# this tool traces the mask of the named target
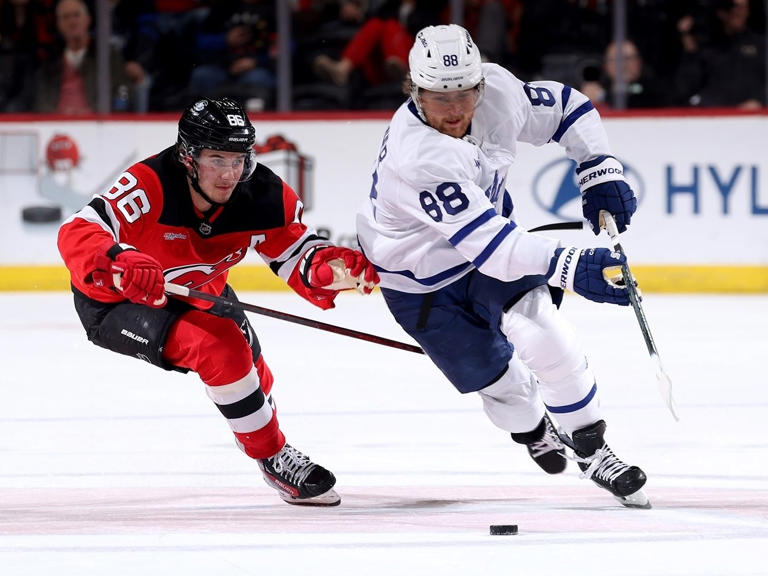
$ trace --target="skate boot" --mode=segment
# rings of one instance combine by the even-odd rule
[[[617,457],[603,439],[606,425],[602,419],[594,424],[576,431],[572,434],[573,447],[583,477],[591,479],[599,486],[609,491],[626,507],[651,509],[650,500],[641,489],[646,482],[646,475],[639,467],[627,465]]]
[[[533,431],[525,433],[512,433],[511,437],[517,443],[526,445],[529,454],[539,467],[549,474],[557,474],[562,472],[566,469],[567,463],[564,446],[556,432],[549,417],[546,413],[538,425]]]
[[[285,502],[296,505],[319,506],[335,506],[340,504],[340,496],[332,489],[337,480],[330,471],[314,463],[304,454],[286,443],[282,450],[270,458],[257,460],[259,466],[262,471],[266,483],[277,490],[279,495]]]

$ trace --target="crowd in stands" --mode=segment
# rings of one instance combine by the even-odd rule
[[[627,0],[627,35],[622,47],[612,44],[612,0],[464,0],[463,24],[477,42],[485,60],[505,66],[523,80],[557,80],[583,90],[599,108],[612,108],[618,52],[626,86],[626,108],[691,107],[736,107],[752,109],[766,105],[766,0]],[[178,111],[198,97],[229,95],[243,101],[251,111],[272,110],[276,105],[278,49],[276,0],[111,0],[110,105],[113,112]],[[416,32],[426,25],[451,22],[450,0],[283,0],[290,5],[292,24],[292,108],[296,110],[393,109],[403,101],[402,82],[407,72],[407,56]],[[98,67],[95,26],[96,0],[0,0],[0,113],[90,114],[97,110]]]

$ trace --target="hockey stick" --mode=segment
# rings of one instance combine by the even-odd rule
[[[193,298],[210,302],[298,324],[386,346],[420,354],[424,354],[423,350],[417,346],[366,333],[325,323],[318,321],[274,310],[251,304],[231,300],[172,283],[165,283],[165,292],[172,295]]]
[[[649,327],[648,323],[641,305],[641,298],[638,292],[635,281],[627,263],[622,268],[622,274],[625,285],[628,292],[631,305],[634,311],[649,353],[655,367],[656,377],[660,392],[674,419],[679,422],[677,411],[672,392],[672,382],[664,370]],[[603,210],[601,216],[611,240],[614,250],[625,255],[624,251],[619,241],[619,233],[613,215]]]
[[[528,232],[550,231],[553,230],[579,230],[583,229],[584,225],[584,221],[568,221],[566,222],[558,222],[539,226],[529,229]]]

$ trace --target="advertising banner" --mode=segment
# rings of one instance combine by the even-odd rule
[[[639,279],[658,290],[768,291],[768,160],[763,143],[768,130],[768,116],[754,116],[609,118],[604,121],[616,156],[625,166],[627,177],[639,197],[639,208],[622,240]],[[151,119],[146,121],[0,122],[0,197],[5,208],[0,216],[0,269],[4,270],[0,289],[66,289],[66,277],[56,247],[56,233],[61,222],[99,193],[106,192],[127,167],[175,143],[176,121]],[[384,119],[255,120],[258,158],[294,187],[306,206],[304,221],[339,244],[355,245],[354,215],[359,205],[367,200],[374,163],[387,123]],[[581,207],[574,166],[560,146],[554,143],[539,148],[520,143],[517,161],[505,182],[514,200],[516,222],[528,228],[555,222],[581,220]],[[609,246],[605,233],[597,238],[588,230],[550,233],[568,244]],[[254,253],[247,258],[246,267],[265,268]],[[16,279],[18,271],[35,281]]]

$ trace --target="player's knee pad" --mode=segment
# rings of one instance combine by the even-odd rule
[[[523,362],[533,371],[542,383],[551,383],[576,379],[580,379],[587,368],[584,352],[574,330],[553,304],[548,290],[544,287],[539,287],[531,291],[502,316],[501,329],[512,344]]]
[[[504,314],[501,325],[502,331],[513,344],[522,361],[533,371],[537,378],[539,392],[547,407],[564,427],[599,419],[599,407],[594,376],[588,365],[581,345],[572,327],[555,308],[547,291],[537,288],[529,293]]]
[[[191,310],[179,318],[169,334],[166,352],[166,357],[174,363],[188,367],[196,372],[206,384],[214,386],[228,384],[244,377],[253,367],[252,350],[235,321],[231,318],[223,318],[197,310]]]
[[[478,391],[483,403],[483,409],[493,424],[502,429],[509,432],[526,432],[536,427],[543,416],[544,407],[538,394],[536,379],[522,363],[516,354],[510,361],[507,370],[497,381]]]

